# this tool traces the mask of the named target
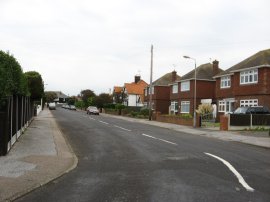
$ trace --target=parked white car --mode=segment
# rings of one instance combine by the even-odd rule
[[[49,109],[52,110],[56,110],[56,105],[53,101],[52,103],[49,103]]]

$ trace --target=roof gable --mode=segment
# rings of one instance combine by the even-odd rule
[[[122,87],[116,86],[114,86],[114,93],[121,93],[122,89]]]
[[[207,64],[203,64],[196,68],[196,79],[199,80],[215,80],[213,79],[214,73],[213,68],[213,64],[209,63],[205,63]],[[195,69],[182,76],[180,81],[187,80],[191,80],[195,79]],[[218,71],[220,72],[224,71],[223,70],[219,68]]]
[[[124,86],[126,90],[127,94],[132,94],[143,95],[144,93],[144,88],[148,85],[145,81],[141,80],[139,82],[135,83],[136,82],[130,83],[125,83]]]
[[[241,71],[242,69],[246,69],[254,67],[265,66],[269,66],[270,64],[270,49],[265,50],[261,51],[251,56],[237,64],[231,67],[225,71],[215,76],[218,77],[229,74],[232,72]]]
[[[168,73],[164,75],[158,79],[153,82],[152,85],[157,86],[163,86],[171,84],[175,81],[172,80],[173,74],[173,72],[169,72],[171,73]],[[180,76],[176,74],[176,80],[179,80],[181,77]]]

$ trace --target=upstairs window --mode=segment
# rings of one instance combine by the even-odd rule
[[[172,93],[174,94],[178,93],[178,84],[174,84],[172,87]]]
[[[253,70],[240,72],[240,84],[247,84],[258,83],[258,69]]]
[[[231,87],[231,77],[229,76],[223,76],[225,77],[221,77],[221,82],[220,87],[223,88],[227,88]]]
[[[144,91],[145,91],[145,96],[149,95],[148,94],[147,91],[147,87]]]
[[[186,82],[181,82],[181,91],[189,91],[190,89],[190,81],[184,81]]]

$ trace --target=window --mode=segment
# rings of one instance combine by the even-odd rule
[[[240,72],[240,84],[246,84],[257,83],[258,81],[258,69],[253,70]]]
[[[229,88],[231,85],[231,80],[230,76],[225,76],[221,78],[221,82],[220,87],[223,88]]]
[[[145,96],[147,96],[147,88],[143,91],[145,91]]]
[[[182,101],[181,104],[181,113],[189,113],[190,107],[190,102],[188,101]]]
[[[189,91],[190,89],[190,81],[185,81],[187,82],[181,82],[181,91]]]
[[[250,99],[248,100],[240,100],[240,107],[245,107],[254,106],[258,106],[258,99]]]
[[[171,104],[171,112],[175,114],[178,112],[178,102],[176,101],[172,101]]]
[[[220,101],[219,102],[218,111],[221,112],[225,112],[225,114],[230,113],[234,111],[234,106],[235,100],[233,99],[225,99]]]
[[[219,112],[225,112],[225,101],[219,101],[219,105],[218,108]]]
[[[178,84],[174,84],[172,87],[172,92],[173,94],[178,93]]]

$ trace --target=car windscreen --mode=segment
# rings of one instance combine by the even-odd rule
[[[234,112],[234,114],[242,114],[246,113],[246,112],[248,108],[246,107],[241,107],[237,108]]]

